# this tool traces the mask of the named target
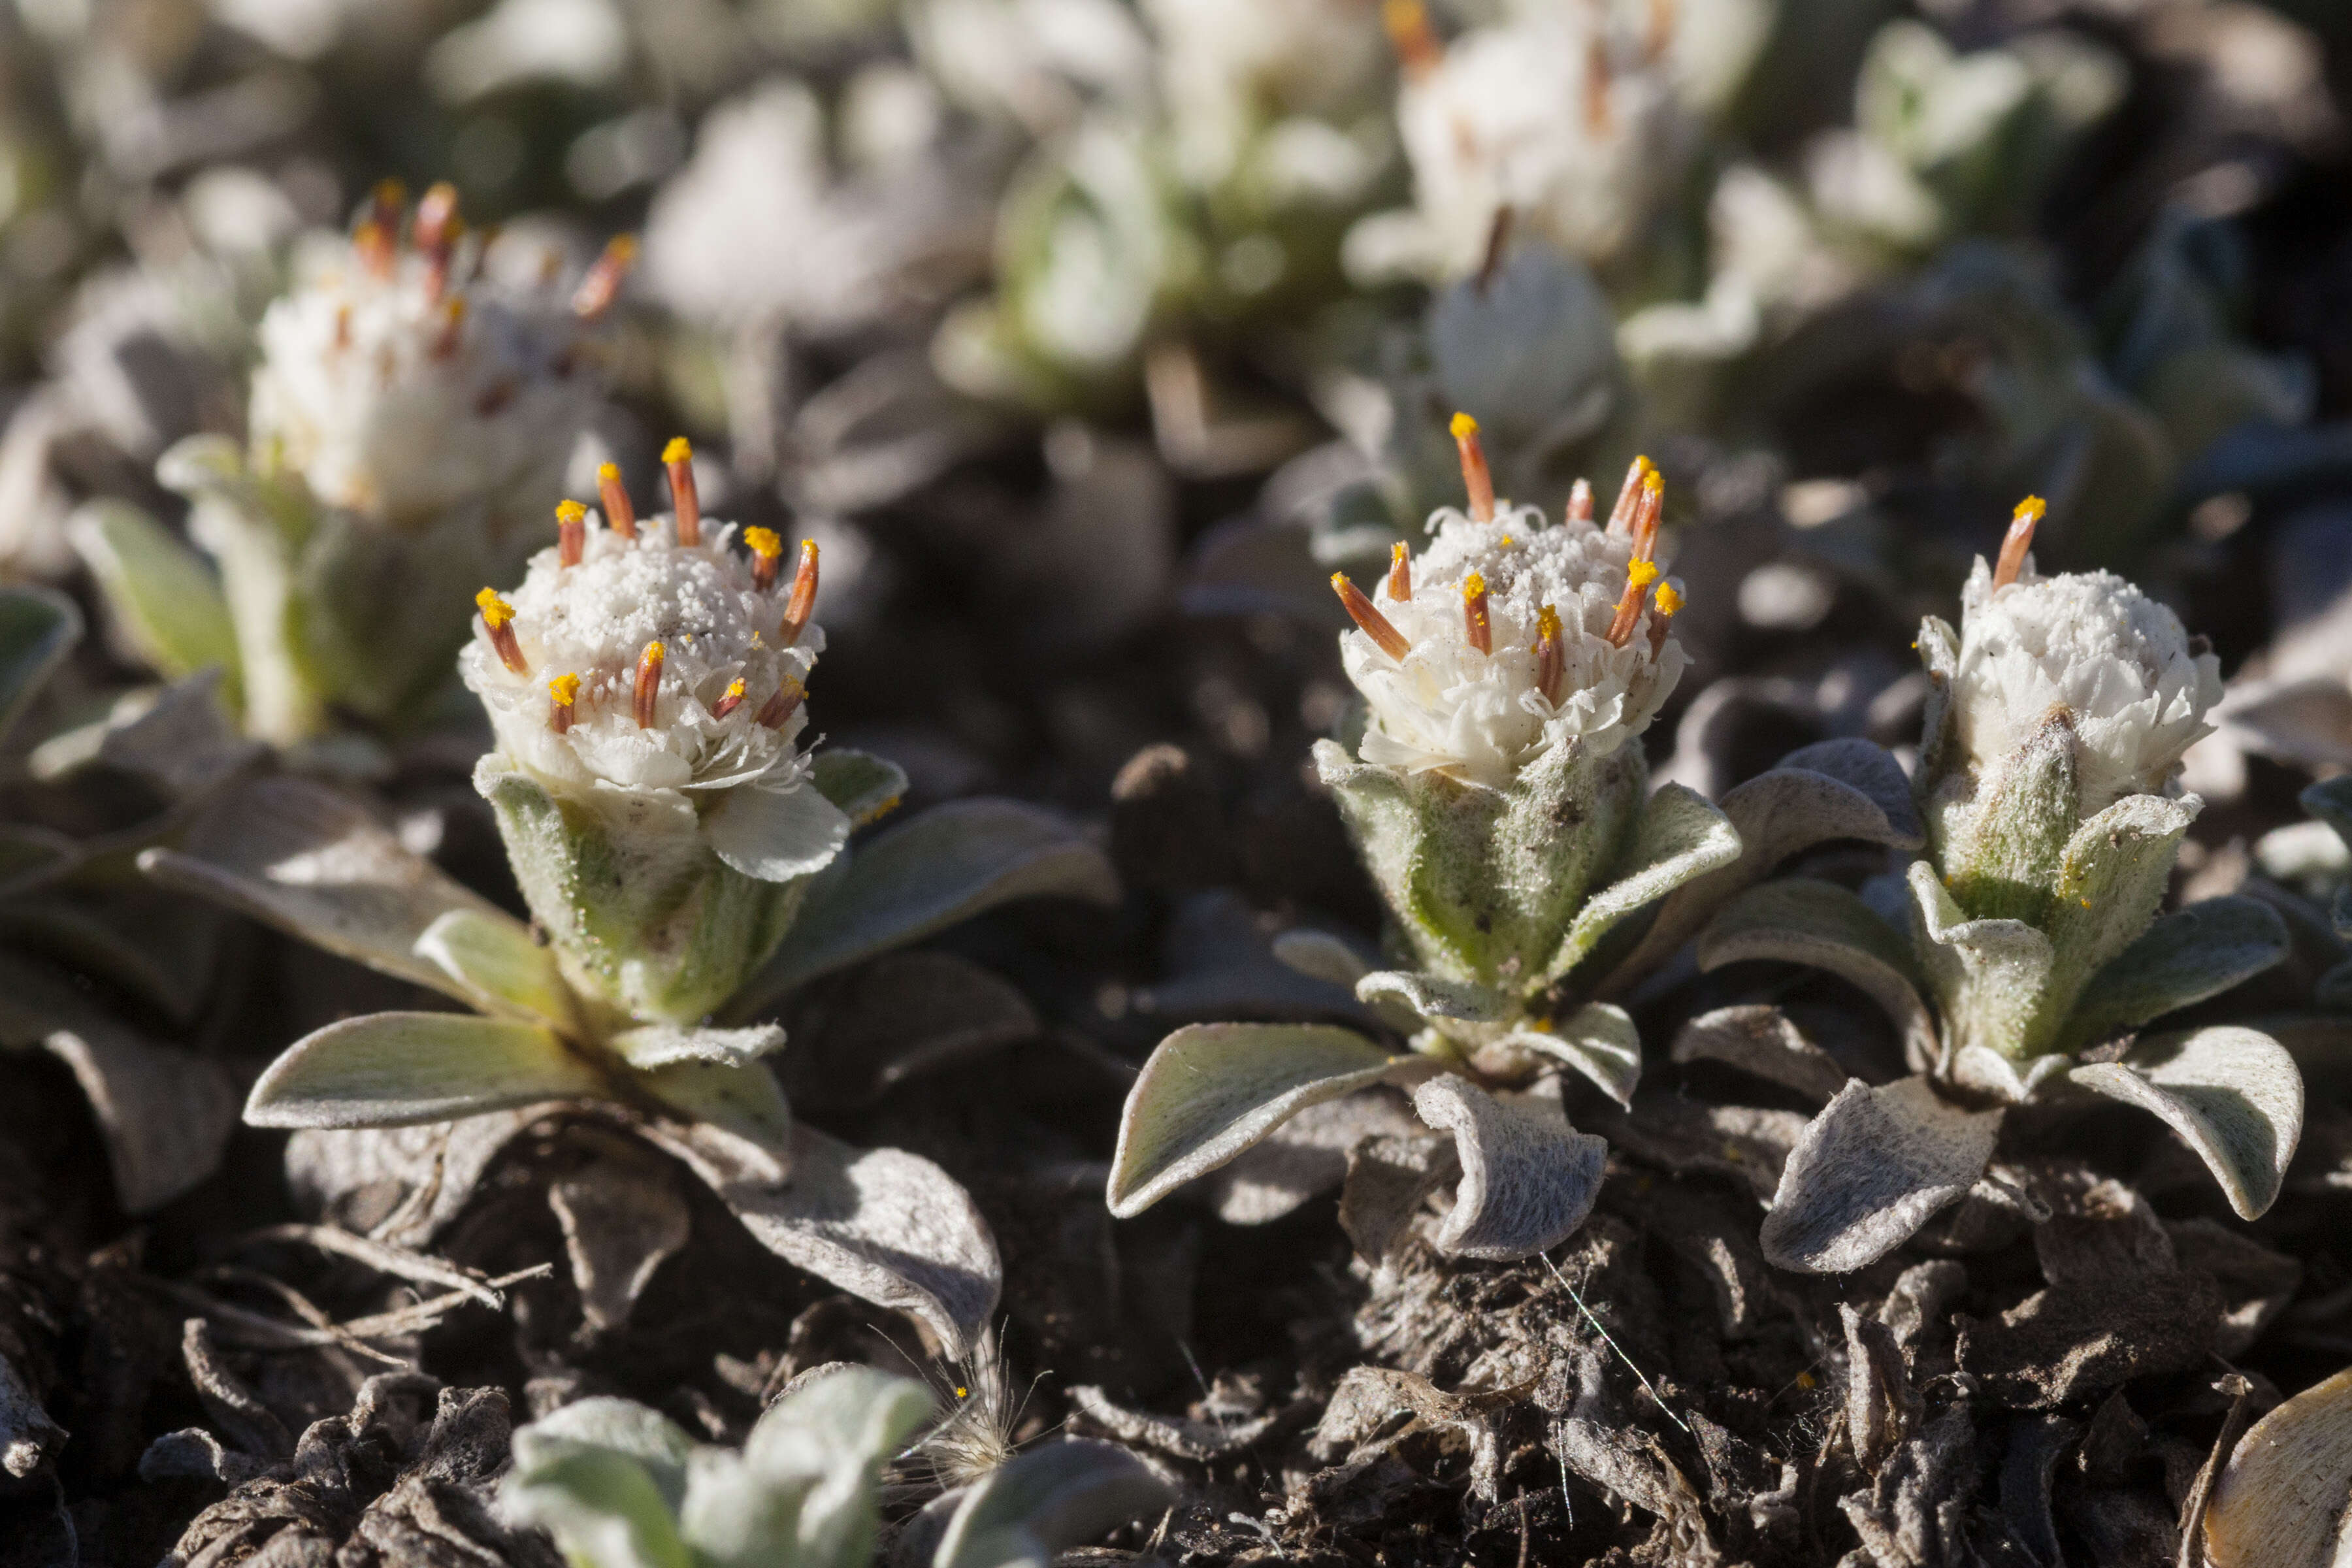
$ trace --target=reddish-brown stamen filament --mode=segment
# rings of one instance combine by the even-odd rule
[[[445,321],[431,352],[435,359],[446,359],[455,354],[461,342],[463,325],[467,313],[467,302],[463,295],[447,300],[444,307]]]
[[[796,645],[813,617],[814,606],[819,585],[819,549],[815,541],[802,541],[800,560],[779,631],[780,646],[788,648]]]
[[[1639,501],[1631,526],[1633,559],[1647,561],[1654,559],[1655,542],[1664,506],[1664,481],[1662,476],[1654,468],[1644,476]]]
[[[1424,6],[1417,0],[1384,0],[1382,20],[1406,79],[1417,81],[1430,75],[1443,58],[1443,49],[1433,30]]]
[[[1672,620],[1684,602],[1685,593],[1682,584],[1675,579],[1667,579],[1658,584],[1653,595],[1649,627],[1650,645],[1654,658],[1659,656],[1670,632]]]
[[[614,237],[584,275],[570,303],[575,315],[583,320],[594,321],[612,306],[636,256],[637,243],[634,237],[626,234]]]
[[[1482,574],[1473,571],[1464,581],[1462,588],[1465,631],[1468,642],[1482,654],[1492,655],[1492,633],[1489,597],[1486,584]]]
[[[413,229],[413,242],[427,258],[426,292],[429,299],[438,299],[446,289],[455,242],[462,228],[457,211],[458,196],[455,186],[443,181],[430,187],[419,203]]]
[[[1593,513],[1592,491],[1589,480],[1580,478],[1573,484],[1564,512],[1564,522],[1591,524]]]
[[[682,436],[669,441],[663,454],[672,495],[677,543],[688,546],[700,543],[700,511],[693,470],[691,444]]]
[[[1538,663],[1538,689],[1548,700],[1556,700],[1564,669],[1564,647],[1561,623],[1554,607],[1547,603],[1539,608],[1536,648]]]
[[[780,569],[782,545],[781,537],[771,529],[755,526],[744,530],[743,539],[752,556],[751,568],[755,588],[762,592],[772,589]]]
[[[2000,549],[1993,576],[1993,586],[1997,589],[2015,582],[2023,567],[2036,528],[2046,513],[2046,503],[2039,497],[2030,496],[2018,504]]]
[[[1627,645],[1640,616],[1648,587],[1657,578],[1658,571],[1654,562],[1637,559],[1629,564],[1627,584],[1615,610],[1612,623],[1605,635],[1612,646],[1622,648]]]
[[[1612,117],[1610,101],[1612,75],[1604,40],[1596,35],[1590,42],[1586,58],[1585,103],[1586,120],[1589,132],[1595,136],[1605,135],[1610,130]]]
[[[600,502],[609,526],[624,539],[634,540],[637,537],[636,517],[617,465],[608,462],[600,466],[597,472]]]
[[[555,513],[559,527],[559,564],[563,567],[578,566],[583,555],[586,507],[576,500],[567,500],[558,504]]]
[[[723,720],[740,707],[744,700],[746,683],[740,677],[731,682],[716,704],[711,708],[711,715],[716,720]]]
[[[391,277],[396,254],[394,230],[373,218],[361,222],[353,236],[353,247],[362,265],[370,274],[381,279]]]
[[[508,668],[517,675],[527,675],[530,668],[519,644],[513,623],[514,614],[511,605],[490,588],[485,587],[478,594],[476,602],[489,642]]]
[[[1643,482],[1652,468],[1646,457],[1637,456],[1631,465],[1608,521],[1606,531],[1612,534],[1627,531],[1640,500]]]
[[[666,652],[664,646],[659,640],[646,644],[638,662],[633,693],[633,716],[640,730],[654,727],[660,680]]]
[[[1335,592],[1355,624],[1391,659],[1401,660],[1410,652],[1411,644],[1344,574],[1334,574],[1330,580]]]
[[[804,689],[797,679],[788,678],[781,687],[763,705],[755,717],[755,723],[774,730],[781,730],[797,710],[804,695]]]
[[[1455,413],[1449,427],[1457,446],[1467,498],[1467,514],[1474,521],[1491,521],[1495,514],[1496,498],[1492,478],[1478,436],[1478,422],[1466,413]]]
[[[1409,545],[1402,541],[1392,545],[1391,568],[1387,579],[1387,594],[1393,604],[1410,602],[1412,596]]]
[[[577,673],[567,673],[550,682],[550,721],[551,730],[559,735],[568,732],[575,719],[575,704],[581,679]]]

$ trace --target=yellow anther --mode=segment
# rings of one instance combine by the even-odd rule
[[[1636,560],[1628,564],[1628,582],[1631,588],[1644,588],[1658,578],[1659,570],[1655,563],[1648,560]]]
[[[1477,435],[1480,427],[1477,420],[1465,412],[1457,412],[1453,416],[1449,426],[1450,435],[1458,441]]]
[[[1465,579],[1462,591],[1465,599],[1474,598],[1486,593],[1486,585],[1483,575],[1474,571]]]
[[[739,678],[730,682],[725,692],[725,697],[740,700],[745,693],[746,684],[743,679]]]
[[[1684,596],[1670,581],[1661,584],[1656,591],[1654,601],[1656,610],[1664,616],[1671,616],[1678,612],[1684,602]]]
[[[587,510],[584,504],[575,500],[566,500],[557,504],[554,514],[560,525],[578,525],[584,524]]]
[[[557,706],[568,708],[574,704],[581,683],[581,677],[575,673],[566,673],[549,681],[549,692],[551,700]]]
[[[476,602],[486,625],[493,630],[504,626],[513,619],[513,607],[492,588],[485,587],[476,595]]]
[[[672,438],[666,446],[662,454],[662,462],[669,464],[690,461],[692,455],[691,445],[688,438],[681,436]]]
[[[2037,522],[2046,516],[2047,504],[2041,497],[2030,495],[2018,503],[2013,512],[2013,521],[2030,517]]]
[[[1538,608],[1538,635],[1539,638],[1559,639],[1561,635],[1561,625],[1559,616],[1552,605],[1547,604]]]
[[[782,538],[773,531],[764,527],[754,526],[744,530],[743,537],[746,546],[759,556],[772,559],[780,557],[782,551]]]

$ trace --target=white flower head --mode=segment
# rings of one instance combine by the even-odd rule
[[[250,431],[256,460],[266,468],[299,473],[318,499],[394,527],[425,527],[457,505],[481,500],[495,514],[513,510],[532,515],[559,490],[564,465],[602,396],[584,343],[583,325],[608,306],[632,255],[631,241],[615,241],[568,300],[560,289],[505,288],[478,274],[479,248],[458,233],[454,191],[436,185],[418,206],[407,245],[397,239],[403,215],[397,187],[384,188],[337,261],[268,307],[257,329],[262,358],[252,381]]]
[[[709,524],[694,514],[690,489],[680,509],[690,522],[682,542],[677,513],[634,521],[614,474],[606,487],[606,517],[566,502],[561,542],[537,553],[510,601],[485,589],[473,642],[459,655],[462,679],[483,700],[505,759],[554,794],[710,792],[754,783],[773,790],[796,786],[810,766],[794,744],[808,721],[802,696],[825,637],[808,619],[816,584],[814,548],[805,545],[799,574],[787,579],[776,571],[782,544],[772,531]]]
[[[1455,429],[1473,473],[1471,510],[1440,510],[1427,524],[1434,541],[1416,561],[1399,544],[1394,567],[1368,599],[1339,577],[1334,581],[1360,627],[1342,635],[1342,667],[1367,701],[1370,721],[1359,751],[1362,762],[1415,771],[1442,770],[1469,782],[1500,788],[1550,747],[1576,741],[1593,757],[1607,756],[1647,729],[1686,664],[1685,652],[1667,630],[1681,592],[1658,579],[1650,554],[1664,488],[1641,463],[1607,531],[1591,522],[1584,486],[1562,524],[1546,527],[1540,509],[1494,503],[1472,421],[1458,416]]]
[[[2204,717],[2223,693],[2216,655],[2195,648],[2176,615],[2129,582],[2106,571],[2042,577],[2024,551],[2042,505],[2031,499],[2023,504],[1997,568],[1979,557],[1963,593],[1962,635],[1951,700],[1958,740],[1972,767],[1983,767],[2023,744],[2059,709],[2068,715],[2078,741],[2078,809],[2087,817],[2125,795],[2167,791],[2189,746],[2212,731]]]

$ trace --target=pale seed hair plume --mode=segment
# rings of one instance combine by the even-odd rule
[[[2020,504],[1995,565],[1979,558],[1963,592],[1963,625],[1951,701],[1957,737],[1972,766],[1984,766],[2014,751],[2063,709],[2078,739],[2078,811],[2086,817],[2126,794],[2163,793],[2173,786],[2183,752],[2212,729],[2204,719],[2222,691],[2217,656],[2193,644],[2175,614],[2125,579],[2105,571],[2042,577],[2034,570],[2030,546],[2044,504],[2031,496]]]
[[[1573,742],[1604,757],[1647,729],[1687,660],[1668,627],[1683,599],[1678,585],[1660,583],[1654,552],[1664,502],[1664,479],[1638,458],[1605,531],[1583,515],[1547,527],[1539,509],[1496,500],[1475,419],[1457,414],[1451,426],[1461,453],[1469,511],[1442,509],[1428,522],[1433,542],[1417,559],[1399,543],[1388,572],[1369,596],[1341,574],[1332,584],[1358,628],[1342,636],[1343,667],[1370,709],[1360,760],[1419,772],[1439,769],[1467,782],[1498,787],[1551,746]]]

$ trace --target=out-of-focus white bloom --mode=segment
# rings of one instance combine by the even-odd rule
[[[1707,0],[1682,5],[1552,4],[1522,5],[1515,20],[1464,33],[1434,58],[1407,64],[1397,116],[1415,179],[1415,211],[1368,219],[1349,239],[1349,265],[1361,276],[1400,271],[1455,278],[1481,264],[1498,210],[1512,208],[1515,223],[1589,260],[1604,260],[1618,252],[1673,191],[1675,174],[1699,134],[1705,115],[1736,88],[1769,18],[1764,0]]]
[[[1249,137],[1267,123],[1345,110],[1377,80],[1388,50],[1370,8],[1359,0],[1145,0],[1144,10],[1160,41],[1160,82],[1174,138],[1177,168],[1196,186],[1214,186],[1234,172]]]
[[[1014,122],[1041,136],[1073,123],[1093,100],[1129,106],[1141,104],[1150,91],[1151,48],[1133,14],[1117,0],[923,0],[907,10],[906,25],[919,59],[952,100],[976,114]]]
[[[1417,771],[1444,768],[1471,781],[1498,787],[1549,747],[1576,739],[1595,757],[1605,756],[1645,730],[1678,679],[1687,656],[1671,635],[1652,648],[1653,610],[1643,609],[1622,647],[1607,637],[1627,586],[1632,541],[1581,521],[1545,527],[1540,508],[1500,508],[1493,521],[1481,523],[1448,508],[1432,517],[1432,547],[1411,563],[1411,598],[1399,601],[1384,578],[1371,602],[1411,646],[1402,658],[1392,658],[1361,629],[1343,634],[1342,666],[1369,705],[1370,721],[1359,750],[1362,761]],[[1548,693],[1538,644],[1547,607],[1559,617],[1559,668]],[[1483,586],[1491,652],[1480,652],[1470,634],[1465,592]]]
[[[453,237],[432,247],[396,247],[376,219],[326,268],[270,306],[257,329],[262,359],[254,374],[249,423],[255,465],[263,471],[298,472],[319,499],[403,530],[427,527],[461,504],[480,503],[495,517],[540,519],[555,496],[574,442],[602,401],[577,318],[557,289],[513,289],[474,277]]]
[[[2068,713],[2078,742],[2078,811],[2086,818],[2126,794],[2166,791],[2187,747],[2211,731],[2204,717],[2222,693],[2216,655],[2193,650],[2178,616],[2128,582],[2105,571],[2040,578],[2028,562],[2014,583],[1996,588],[1992,568],[1979,557],[1963,593],[1963,629],[1951,697],[1957,736],[1972,766],[1990,764],[2026,742],[2058,708]]]
[[[734,526],[705,524],[701,542],[679,545],[671,517],[643,521],[632,540],[593,520],[585,524],[579,563],[563,566],[561,544],[538,552],[510,602],[490,599],[460,660],[461,677],[484,703],[504,757],[553,793],[712,791],[754,783],[772,789],[796,787],[809,768],[794,743],[808,721],[800,695],[824,642],[822,627],[809,624],[788,647],[780,644],[791,579],[761,589],[735,542]],[[649,725],[638,699],[648,647],[655,647]],[[498,645],[500,626],[509,627],[524,668],[515,669]]]

